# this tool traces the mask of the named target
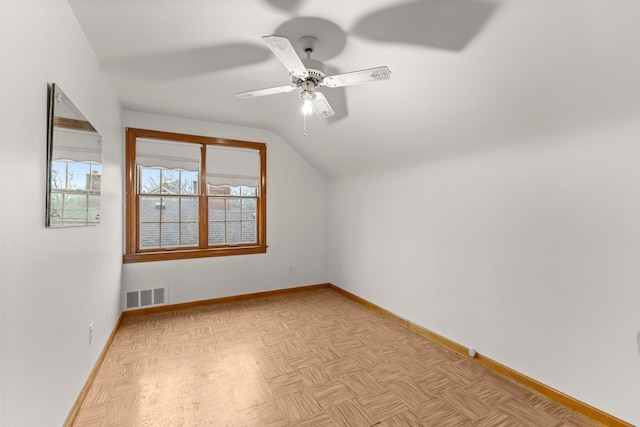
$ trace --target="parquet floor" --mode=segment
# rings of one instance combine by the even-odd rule
[[[352,301],[329,289],[202,307],[125,319],[76,419],[75,427],[120,426],[350,426],[596,426],[591,421],[546,398],[526,389]]]

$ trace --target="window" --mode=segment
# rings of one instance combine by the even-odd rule
[[[126,183],[127,188],[126,249],[123,262],[135,262],[260,253],[266,252],[266,144],[129,128],[127,134]]]
[[[50,187],[49,226],[54,227],[77,225],[94,225],[99,224],[100,220],[99,208],[101,168],[101,164],[88,161],[58,160],[53,159],[51,165]]]

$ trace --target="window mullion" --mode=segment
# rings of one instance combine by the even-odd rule
[[[182,209],[182,204],[183,200],[182,195],[178,197],[178,246],[181,247],[183,246],[183,237],[182,232],[183,234]]]
[[[164,218],[163,217],[165,206],[165,202],[164,195],[162,195],[162,189],[160,189],[160,203],[158,225],[158,233],[159,238],[158,245],[159,248],[163,248],[163,229],[162,231],[163,222]],[[161,179],[160,184],[162,187],[162,173],[161,174]]]
[[[208,200],[206,182],[207,171],[206,158],[206,144],[202,144],[201,147],[201,157],[200,155],[201,163],[199,197],[199,214],[198,218],[199,232],[199,247],[204,249],[208,247]]]

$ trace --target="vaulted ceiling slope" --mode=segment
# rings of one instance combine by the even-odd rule
[[[640,2],[633,0],[381,0],[356,1],[332,0],[249,0],[237,1],[187,0],[69,0],[72,7],[125,109],[269,129],[283,137],[290,145],[329,179],[376,168],[393,167],[414,161],[426,161],[493,146],[526,143],[553,135],[640,116]],[[289,74],[261,40],[311,16],[333,24],[345,44],[324,61],[332,74],[387,65],[392,72],[390,81],[323,90],[337,114],[330,119],[308,118],[305,139],[298,91],[251,99],[237,99],[233,93],[287,84]]]

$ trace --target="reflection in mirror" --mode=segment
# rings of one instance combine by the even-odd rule
[[[46,208],[46,226],[51,227],[62,227],[96,225],[100,222],[101,143],[102,139],[95,129],[56,84],[49,84],[47,160],[48,174]]]

